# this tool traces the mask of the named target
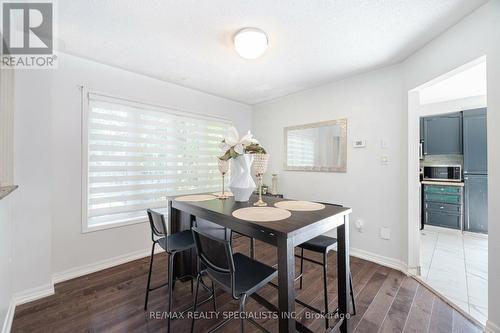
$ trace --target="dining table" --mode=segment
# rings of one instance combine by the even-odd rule
[[[335,316],[336,322],[330,331],[339,330],[344,333],[349,331],[348,321],[350,316],[348,311],[349,291],[349,217],[352,212],[351,208],[330,204],[325,204],[323,209],[311,211],[291,211],[291,215],[287,218],[275,221],[258,222],[240,219],[233,216],[233,212],[241,208],[252,207],[254,202],[259,199],[253,194],[248,202],[236,202],[233,197],[223,200],[216,198],[212,200],[200,201],[180,201],[173,197],[168,197],[168,226],[171,233],[187,230],[198,220],[205,220],[238,233],[272,245],[277,248],[278,292],[278,303],[277,307],[256,294],[255,300],[277,312],[279,333],[302,332],[311,332],[307,327],[296,320],[295,305],[296,301],[295,290],[295,247],[313,238],[335,229],[337,236],[337,257],[338,311]],[[174,264],[174,275],[179,277],[188,275],[195,276],[197,268],[195,250],[179,253]],[[288,199],[284,198],[266,197],[265,200],[269,207],[274,207],[275,203]]]

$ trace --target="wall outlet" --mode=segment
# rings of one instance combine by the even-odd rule
[[[355,221],[355,227],[359,232],[363,232],[364,221],[360,219],[359,219]]]
[[[385,166],[389,164],[389,157],[386,155],[382,155],[381,158],[381,165]]]
[[[389,146],[388,141],[389,140],[383,139],[381,141],[381,148],[384,149],[388,149]]]
[[[380,238],[387,240],[391,239],[390,238],[390,228],[386,227],[381,227],[380,230]]]

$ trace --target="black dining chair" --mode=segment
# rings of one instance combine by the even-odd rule
[[[146,292],[144,310],[147,310],[149,294],[149,292],[168,285],[169,286],[168,303],[168,312],[170,312],[172,308],[172,300],[173,286],[175,282],[173,278],[173,266],[175,255],[180,252],[195,248],[192,231],[187,230],[172,234],[170,233],[166,223],[164,215],[149,209],[147,211],[149,219],[151,231],[152,247]],[[151,279],[153,264],[155,246],[158,244],[168,255],[168,279],[166,283],[155,287],[151,287]],[[170,316],[167,317],[167,330],[170,331]],[[191,279],[191,290],[193,290],[193,279]]]
[[[207,275],[217,287],[231,294],[232,298],[239,301],[239,306],[240,312],[244,312],[247,298],[269,282],[277,276],[277,270],[240,253],[233,253],[230,241],[217,238],[201,231],[197,228],[193,226],[192,230],[195,246],[199,260],[204,267],[198,274],[193,306],[193,312],[196,312],[198,304],[198,294],[200,283],[202,283],[203,276]],[[220,323],[209,332],[214,332],[224,326],[234,318],[234,316],[231,316]],[[248,321],[264,332],[269,332],[263,327],[251,318],[247,318]],[[241,332],[244,332],[244,319],[241,317]],[[193,316],[191,330],[194,333],[195,316]]]
[[[327,278],[328,266],[328,254],[334,247],[337,243],[337,239],[330,236],[320,235],[297,246],[301,249],[300,260],[299,288],[302,289],[303,285],[303,268],[304,260],[323,266],[324,303],[324,309],[326,330],[329,328],[329,312],[328,289],[328,282]],[[313,252],[322,254],[323,260],[320,262],[310,258],[304,257],[304,250],[308,250]],[[352,278],[350,271],[349,272],[350,295],[353,309],[352,315],[356,315],[356,309],[353,291]],[[310,308],[312,307],[305,305]]]

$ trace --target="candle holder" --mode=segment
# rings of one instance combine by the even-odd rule
[[[218,169],[222,176],[222,189],[221,194],[217,196],[219,198],[217,199],[224,200],[226,199],[230,196],[226,195],[225,188],[225,174],[228,172],[229,168],[229,164],[227,160],[223,160],[219,158],[218,161]]]
[[[257,206],[267,206],[267,203],[262,200],[262,193],[263,177],[266,171],[267,171],[267,167],[269,158],[269,154],[254,154],[254,161],[252,167],[255,175],[259,181],[259,200],[252,205]]]

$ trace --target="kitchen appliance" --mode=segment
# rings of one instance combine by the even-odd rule
[[[430,166],[423,166],[423,179],[426,181],[430,180],[431,181],[435,181],[462,182],[462,167],[459,165],[434,165]]]

